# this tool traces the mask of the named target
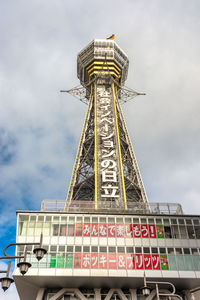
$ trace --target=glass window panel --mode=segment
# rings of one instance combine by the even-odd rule
[[[143,249],[144,253],[150,253],[150,248],[148,247],[144,247]]]
[[[176,255],[177,264],[178,270],[185,270],[185,266],[184,257],[183,255]]]
[[[172,238],[172,235],[170,226],[164,226],[165,238]]]
[[[141,218],[141,222],[142,224],[146,224],[147,223],[147,219]]]
[[[74,236],[75,229],[75,225],[73,224],[68,224],[67,231],[67,236]]]
[[[125,223],[127,224],[131,224],[132,223],[132,219],[130,218],[125,218]]]
[[[163,219],[163,221],[165,225],[169,225],[170,224],[169,219]]]
[[[32,215],[30,218],[31,221],[36,221],[36,216]]]
[[[23,222],[19,222],[18,234],[23,236],[27,234],[28,221],[21,221]]]
[[[187,239],[188,238],[187,229],[186,231],[186,226],[184,225],[180,225],[179,227],[181,239]]]
[[[156,218],[156,224],[159,224],[157,225],[162,224],[162,219],[158,218]]]
[[[52,231],[53,229],[52,233],[53,231],[53,236],[58,236],[59,232],[59,224],[52,224]]]
[[[193,224],[195,225],[199,225],[199,220],[197,219],[193,219]]]
[[[29,217],[28,215],[19,215],[19,221],[28,221]]]
[[[116,218],[116,222],[119,224],[123,224],[124,222],[123,223],[123,218]]]
[[[135,249],[136,253],[142,253],[142,248],[140,247],[136,247]]]
[[[183,249],[179,248],[174,249],[176,250],[176,254],[182,254],[182,250]]]
[[[200,226],[194,226],[194,228],[197,240],[198,239],[200,239]]]
[[[192,255],[184,255],[185,263],[185,270],[194,270],[193,260]]]
[[[82,217],[77,217],[77,222],[80,222],[78,223],[82,222]]]
[[[100,252],[106,253],[107,251],[107,247],[103,246],[101,247],[100,248]]]
[[[98,217],[92,217],[92,223],[98,223]]]
[[[160,253],[162,254],[167,253],[166,250],[166,248],[160,248]]]
[[[125,248],[123,247],[117,247],[118,254],[119,253],[125,253]]]
[[[108,223],[110,224],[114,224],[115,222],[115,218],[108,218]]]
[[[51,222],[51,216],[46,216],[46,221]]]
[[[51,252],[56,252],[57,250],[57,246],[51,246],[50,249]]]
[[[73,246],[67,246],[67,252],[73,252]]]
[[[139,224],[140,222],[139,223],[139,218],[133,218],[133,223],[135,224]]]
[[[43,224],[43,222],[38,222],[36,223],[35,232],[35,236],[39,236],[42,232]]]
[[[127,253],[134,253],[134,248],[132,247],[127,247],[126,250]]]
[[[116,253],[116,247],[109,247],[109,252],[112,253]]]
[[[66,236],[67,234],[67,224],[61,224],[60,227],[60,236]]]
[[[149,218],[148,221],[149,224],[154,224],[154,219]]]
[[[173,219],[172,217],[171,222],[171,224],[177,224],[177,219]]]
[[[74,224],[75,222],[75,217],[69,217],[69,222],[70,224]],[[86,217],[84,218],[89,220],[87,221],[84,222],[90,222],[90,218],[88,217]]]
[[[58,216],[54,216],[53,219],[54,222],[59,222],[59,217]]]
[[[199,249],[195,248],[190,249],[192,250],[192,254],[197,255],[198,255],[198,250]]]
[[[193,227],[194,226],[187,226],[187,230],[189,239],[194,239],[195,237],[195,233]]]
[[[90,252],[90,246],[83,246],[83,252]]]
[[[98,247],[96,246],[92,246],[92,252],[98,252]]]
[[[178,223],[181,224],[185,224],[184,219],[178,219]]]
[[[61,223],[63,223],[67,224],[67,217],[61,217]]]
[[[169,254],[168,257],[169,265],[169,269],[172,270],[177,270],[176,257],[175,255]]]
[[[44,216],[38,216],[38,221],[43,222],[44,222]]]
[[[190,219],[186,219],[186,224],[188,225],[192,224],[192,220]]]
[[[33,236],[34,235],[35,223],[36,222],[32,222],[32,221],[28,223],[27,235],[29,236]]]
[[[152,251],[152,253],[155,253],[153,254],[158,253],[158,248],[154,248],[153,246]]]
[[[43,225],[43,235],[46,236],[50,236],[51,223],[46,221]]]
[[[168,249],[168,254],[175,254],[175,252],[174,248],[168,248],[167,251]]]
[[[184,248],[183,251],[184,254],[190,254],[190,249],[188,248]]]
[[[79,246],[75,246],[75,252],[81,252],[81,248],[83,247]]]
[[[102,217],[100,217],[100,223],[106,223],[106,218]]]
[[[178,227],[177,225],[173,225],[171,226],[172,238],[176,238],[176,239],[180,238],[179,234]]]
[[[194,270],[196,271],[200,271],[200,256],[198,255],[193,255],[192,258],[193,256]]]

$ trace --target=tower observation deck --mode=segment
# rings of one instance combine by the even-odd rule
[[[85,88],[88,107],[78,149],[67,197],[66,202],[65,211],[80,205],[98,210],[105,209],[118,209],[127,210],[137,203],[147,203],[147,199],[144,187],[135,156],[124,119],[120,104],[122,88],[127,77],[129,61],[128,57],[115,41],[102,39],[95,39],[78,54],[77,63],[77,74],[81,84]]]

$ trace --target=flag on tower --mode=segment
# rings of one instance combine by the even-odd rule
[[[115,35],[113,33],[111,36],[107,38],[107,40],[111,40],[115,39]]]

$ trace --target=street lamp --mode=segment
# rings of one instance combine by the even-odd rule
[[[22,259],[24,260],[20,262],[16,265],[18,266],[21,274],[24,275],[26,274],[31,265],[30,263],[26,261],[27,251],[27,247],[28,245],[32,246],[35,245],[40,247],[34,249],[33,252],[35,255],[38,261],[40,261],[44,256],[47,252],[46,249],[45,249],[42,247],[43,235],[41,234],[39,243],[12,243],[6,246],[4,250],[4,256],[2,257],[0,257],[0,259],[10,259],[10,260],[7,271],[0,271],[0,273],[5,273],[7,274],[6,277],[0,278],[0,281],[3,289],[6,290],[10,287],[11,284],[14,280],[8,277],[9,275],[10,267],[11,263],[11,259],[15,259],[17,258]],[[17,246],[20,245],[25,245],[25,251],[23,256],[8,256],[6,252],[9,247],[13,246]]]
[[[1,278],[0,279],[1,284],[2,288],[4,291],[4,292],[9,288],[11,284],[14,280],[13,279],[9,277],[10,268],[11,264],[11,260],[10,259],[7,270],[0,270],[0,273],[6,273],[6,276]]]
[[[174,293],[176,292],[175,287],[172,283],[168,282],[149,281],[146,280],[145,271],[144,273],[144,285],[141,289],[142,294],[146,297],[150,295],[151,291],[150,287],[147,286],[147,284],[151,284],[155,285],[156,291],[157,300],[160,300],[160,296],[174,296],[180,299],[181,300],[183,300],[182,297]],[[159,284],[162,285],[167,285],[172,287],[172,292],[170,293],[161,293],[159,290]]]

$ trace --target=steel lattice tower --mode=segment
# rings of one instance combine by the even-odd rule
[[[110,209],[115,209],[128,210],[134,203],[146,203],[147,199],[144,187],[130,139],[121,108],[120,102],[126,101],[131,97],[138,95],[138,93],[124,87],[124,83],[127,77],[129,61],[127,56],[114,40],[95,39],[78,54],[77,63],[77,71],[82,87],[73,89],[67,92],[79,97],[84,102],[88,104],[87,112],[84,123],[67,196],[65,210],[78,206],[94,208],[95,210]]]

